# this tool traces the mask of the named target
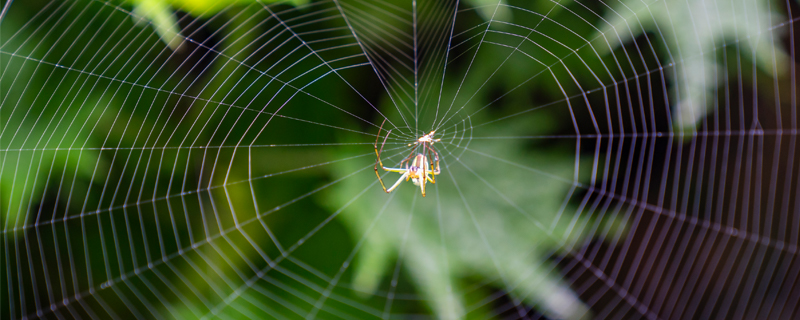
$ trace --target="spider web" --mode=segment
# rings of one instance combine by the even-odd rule
[[[797,3],[700,1],[698,6],[671,1],[546,1],[542,2],[331,0],[296,3],[259,1],[176,14],[180,40],[174,49],[138,2],[54,1],[2,1],[0,20],[0,210],[3,222],[0,314],[5,318],[383,318],[736,318],[793,319],[798,314],[798,197],[796,84],[794,26]],[[434,130],[443,170],[424,198],[409,181],[385,195],[374,175],[376,134],[383,121],[388,132],[381,157],[387,166],[396,166],[414,150],[408,144]],[[388,186],[400,175],[378,171]]]

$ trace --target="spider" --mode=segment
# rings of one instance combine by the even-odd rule
[[[379,129],[374,146],[377,158],[374,168],[377,177],[385,192],[389,193],[399,186],[404,178],[406,182],[410,180],[419,187],[424,198],[426,194],[425,186],[426,182],[435,183],[435,176],[441,173],[438,154],[431,145],[442,140],[440,139],[434,139],[435,130],[421,137],[407,146],[414,146],[408,157],[400,162],[399,168],[388,168],[383,165],[381,160],[380,155],[391,131],[389,129],[379,151],[377,144],[383,126],[386,120],[385,119]],[[391,187],[387,189],[384,184],[378,171],[379,164],[384,171],[402,173],[401,177]],[[423,152],[417,152],[421,145]],[[411,161],[409,167],[409,159]]]

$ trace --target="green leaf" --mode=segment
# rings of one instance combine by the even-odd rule
[[[153,26],[162,41],[175,51],[179,50],[183,42],[183,37],[180,33],[180,27],[174,14],[173,9],[181,10],[190,14],[196,17],[208,17],[227,9],[235,5],[247,5],[255,3],[270,3],[277,2],[280,0],[132,0],[135,7],[131,17],[138,22],[149,21]],[[287,3],[296,6],[302,5],[308,2],[307,0],[291,0]]]
[[[505,21],[511,18],[512,13],[510,8],[506,5],[506,1],[502,0],[469,0],[468,3],[473,7],[474,7],[483,20],[494,20]]]
[[[658,40],[666,42],[670,62],[676,63],[674,78],[678,84],[672,89],[673,119],[675,128],[679,130],[692,130],[705,115],[711,111],[717,85],[725,80],[718,63],[718,48],[727,43],[736,43],[746,57],[752,59],[761,71],[770,75],[782,72],[788,60],[786,54],[780,47],[779,32],[769,31],[780,19],[777,5],[766,1],[670,0],[663,1],[622,0],[613,4],[606,16],[607,24],[601,26],[601,32],[614,48],[647,30],[654,33]]]

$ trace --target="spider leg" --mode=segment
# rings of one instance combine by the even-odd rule
[[[385,118],[379,129],[379,131],[377,135],[376,136],[376,140],[374,144],[374,147],[377,158],[376,164],[374,169],[375,169],[376,174],[378,174],[377,170],[377,166],[380,165],[384,170],[389,171],[382,163],[380,156],[390,133],[392,132],[389,129],[381,145],[380,151],[378,148],[377,145],[378,140],[380,136],[380,132],[382,128],[386,121],[386,119]],[[379,178],[380,180],[380,175]]]
[[[440,170],[438,171],[434,168],[433,163],[435,162],[431,161],[429,164],[429,167],[425,173],[424,179],[434,184],[436,183],[435,178],[436,175],[439,174]],[[429,153],[429,157],[432,161],[433,159],[433,155],[432,157]],[[436,162],[438,165],[438,154],[436,157]],[[435,155],[435,150],[434,153]]]
[[[438,172],[434,167],[433,156],[432,157],[429,153],[429,158],[431,161],[429,164],[429,168],[426,169],[424,179],[434,184],[436,183],[435,179],[435,175],[439,174],[440,169]],[[436,158],[436,162],[438,165],[438,155]]]
[[[424,172],[424,177],[425,179],[430,181],[435,184],[435,173],[433,165],[433,156],[430,154],[428,154],[428,158],[429,160],[427,168],[423,168]],[[428,174],[430,174],[432,178],[429,178]]]
[[[403,167],[403,163],[406,163],[406,167],[407,167],[407,163],[410,159],[414,157],[417,149],[419,147],[414,147],[408,157],[407,157],[400,162],[400,167]]]
[[[376,136],[376,140],[374,144],[374,147],[377,159],[374,168],[375,173],[384,191],[388,193],[392,191],[397,185],[397,183],[389,189],[386,188],[384,183],[378,171],[379,164],[383,170],[391,172],[406,172],[405,170],[396,168],[386,168],[382,163],[380,156],[387,140],[392,130],[388,130],[379,150],[377,146],[377,143],[380,137],[380,132],[382,128],[386,121],[386,118],[384,120],[379,128],[379,132]]]
[[[425,189],[426,181],[425,177],[420,177],[420,185],[422,196],[425,197],[426,195]]]
[[[406,171],[395,183],[393,186],[388,189],[383,189],[388,193],[392,192],[395,188],[399,186],[399,185],[403,180],[405,178],[408,176],[408,171]]]
[[[383,165],[380,159],[380,154],[377,149],[377,147],[376,146],[376,151],[377,159],[374,167],[374,171],[382,187],[387,193],[390,192],[386,188],[378,171],[378,166],[380,163],[381,168],[382,168],[387,171],[389,171]]]
[[[384,120],[379,128],[379,130],[376,136],[376,140],[374,144],[375,149],[377,150],[377,143],[380,136],[380,131],[381,133],[382,128],[386,121],[386,119],[384,119]],[[387,132],[387,136],[388,138],[388,134]],[[391,131],[390,129],[389,131]]]
[[[427,149],[433,154],[433,159],[431,159],[430,166],[431,172],[434,176],[440,174],[441,170],[439,160],[439,156],[437,151],[432,147],[427,145]]]
[[[376,162],[375,173],[381,185],[385,192],[391,192],[387,190],[382,180],[380,175],[377,170],[377,164]]]

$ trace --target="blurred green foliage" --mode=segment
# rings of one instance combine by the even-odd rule
[[[717,87],[726,80],[725,70],[721,70],[719,60],[724,48],[735,47],[742,56],[753,60],[762,72],[771,76],[783,74],[789,59],[781,44],[780,32],[767,32],[781,21],[781,11],[785,6],[767,1],[719,1],[711,0],[689,1],[677,0],[657,1],[625,0],[614,2],[607,16],[607,23],[602,25],[599,34],[608,35],[602,38],[607,42],[600,44],[599,48],[608,48],[609,41],[612,48],[622,45],[645,32],[651,32],[664,42],[655,42],[664,58],[664,64],[670,71],[675,84],[672,88],[671,96],[673,128],[680,131],[693,131],[702,119],[713,110]]]
[[[155,288],[166,295],[166,311],[176,318],[198,318],[210,312],[240,314],[263,312],[250,301],[256,300],[279,313],[287,311],[301,315],[312,312],[333,280],[324,276],[338,273],[354,248],[359,248],[354,266],[347,270],[321,310],[327,312],[346,307],[352,315],[385,308],[388,290],[420,292],[423,302],[396,301],[391,313],[422,312],[429,308],[440,317],[487,316],[496,311],[482,300],[496,290],[506,291],[516,300],[554,317],[577,318],[588,316],[587,308],[562,278],[551,256],[569,254],[596,233],[616,239],[625,232],[624,220],[611,215],[596,216],[572,200],[576,184],[589,185],[594,159],[576,158],[575,140],[546,144],[527,143],[524,139],[473,140],[463,134],[459,144],[443,143],[436,146],[443,156],[443,172],[424,200],[411,185],[402,185],[395,194],[383,194],[372,171],[375,116],[368,125],[305,94],[295,95],[282,85],[296,75],[264,75],[264,66],[285,66],[296,61],[281,61],[291,48],[279,48],[260,37],[270,13],[250,1],[221,12],[230,2],[206,2],[142,0],[116,7],[95,1],[22,6],[4,19],[2,65],[8,67],[0,85],[6,96],[0,119],[5,124],[0,142],[4,147],[0,197],[6,227],[24,230],[39,221],[54,226],[49,239],[82,249],[68,252],[78,264],[74,271],[76,293],[121,279],[148,289],[153,281],[172,284]],[[553,9],[553,19],[569,25],[573,35],[544,20],[541,28],[561,42],[547,41],[546,35],[530,35],[548,51],[524,41],[519,48],[531,55],[514,54],[502,68],[498,59],[513,53],[509,48],[485,45],[469,72],[461,60],[451,65],[454,73],[467,79],[462,90],[476,96],[460,96],[455,106],[462,132],[484,137],[547,135],[573,128],[566,103],[528,113],[532,107],[597,85],[590,70],[600,69],[606,58],[582,52],[548,68],[587,41],[579,36],[593,30],[570,12],[547,6],[536,11]],[[180,34],[173,8],[183,9],[214,32],[215,46],[204,53],[207,63],[185,63],[188,49],[174,39],[195,34]],[[330,75],[308,89],[318,98],[357,114],[363,102],[340,80]],[[399,263],[410,278],[393,285],[392,262]],[[531,22],[531,12],[517,10],[497,17]],[[380,96],[380,107],[392,120],[398,117],[387,96]],[[482,110],[497,92],[511,92],[501,102]],[[314,70],[319,64],[311,59],[298,63],[297,70]],[[459,82],[447,81],[443,95],[452,98]],[[518,26],[498,25],[498,29],[517,34],[528,33]],[[405,149],[392,149],[385,156],[397,163]],[[465,15],[465,26],[480,24],[481,15]],[[460,296],[473,283],[484,283],[471,295]],[[353,129],[359,133],[347,133],[318,123]],[[503,44],[502,34],[492,34],[486,39]],[[352,72],[353,83],[370,78]],[[314,227],[339,215],[309,237]],[[127,302],[114,300],[111,308],[124,308]],[[67,256],[64,244],[53,249]],[[333,143],[362,143],[356,146],[340,146]],[[55,275],[64,264],[49,269]],[[261,300],[256,291],[271,298]],[[486,122],[508,119],[493,125]]]
[[[148,21],[153,27],[163,41],[174,50],[179,50],[185,36],[180,34],[180,27],[174,13],[174,10],[180,10],[196,17],[208,17],[214,15],[227,8],[234,6],[243,6],[254,3],[261,4],[266,4],[279,1],[280,0],[165,0],[132,0],[134,7],[134,14],[133,18],[138,21]],[[297,6],[298,5],[306,4],[308,0],[288,0],[286,3]]]

